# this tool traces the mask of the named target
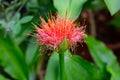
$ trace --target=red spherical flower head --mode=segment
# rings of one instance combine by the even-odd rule
[[[44,45],[50,46],[51,47],[55,49],[58,48],[58,47],[62,42],[65,38],[66,39],[69,41],[69,45],[72,46],[77,42],[83,42],[84,38],[85,38],[84,29],[83,27],[77,27],[77,23],[76,25],[73,20],[69,20],[68,18],[61,18],[61,17],[57,15],[55,19],[53,16],[50,20],[49,18],[47,23],[42,17],[41,19],[41,23],[40,27],[42,28],[36,27],[36,32],[37,32],[36,36],[37,38],[40,42],[41,43]]]

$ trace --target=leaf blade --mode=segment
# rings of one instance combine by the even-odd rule
[[[70,56],[69,51],[67,51],[63,54],[65,54],[65,76],[66,80],[74,80],[72,79],[77,80],[101,80],[103,79],[102,72],[94,65],[86,61],[78,56],[74,55],[75,56]],[[47,71],[45,76],[45,80],[59,80],[59,54],[57,53],[53,53],[48,63]]]
[[[27,16],[23,17],[20,21],[20,23],[23,23],[21,24],[26,23],[32,20],[33,16]]]
[[[96,64],[97,64],[99,68],[104,69],[105,66],[105,68],[108,72],[112,74],[111,80],[112,79],[114,78],[114,80],[118,80],[118,77],[120,80],[120,68],[119,63],[118,63],[116,58],[112,51],[107,48],[103,43],[99,41],[94,39],[93,37],[89,36],[88,36],[86,40],[87,40],[87,45],[94,60]]]
[[[79,15],[82,9],[83,4],[88,0],[53,0],[54,4],[54,5],[58,11],[59,15],[62,17],[67,17],[73,20],[75,20]]]
[[[120,10],[120,5],[119,7],[120,3],[120,0],[104,0],[105,3],[111,14],[112,15],[113,15]]]
[[[9,74],[15,78],[19,78],[23,80],[26,80],[28,75],[27,76],[28,72],[27,69],[27,65],[26,65],[24,57],[22,52],[19,47],[18,47],[14,41],[11,37],[7,35],[5,38],[3,33],[2,35],[2,32],[4,31],[0,30],[0,34],[1,32],[0,37],[1,38],[0,41],[1,46],[0,51],[0,57],[1,55],[0,60],[1,61],[3,62],[1,63],[0,64],[1,65],[5,68],[5,71],[9,73]],[[6,63],[7,64],[2,64],[2,63]],[[4,56],[6,57],[1,57]],[[12,44],[12,48],[11,46]]]

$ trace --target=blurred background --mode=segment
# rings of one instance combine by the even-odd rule
[[[37,80],[43,80],[45,73],[49,57],[50,56],[52,51],[48,49],[46,50],[41,50],[40,46],[36,44],[36,42],[35,38],[31,36],[31,35],[35,33],[34,26],[33,24],[40,26],[40,17],[43,17],[46,21],[47,19],[46,15],[47,16],[50,12],[53,15],[55,15],[57,10],[56,9],[53,4],[53,0],[0,0],[0,80],[16,80],[17,77],[21,77],[21,80],[25,77],[25,75],[29,74],[29,79],[32,80],[36,79]],[[105,0],[87,0],[83,6],[81,13],[77,19],[76,18],[76,22],[80,23],[81,26],[86,26],[86,34],[90,35],[99,40],[103,42],[109,49],[113,51],[116,56],[120,64],[120,11],[119,11],[113,15],[111,15],[104,1]],[[90,53],[86,44],[84,42],[82,45],[78,43],[79,44],[76,49],[76,53],[81,56],[85,59],[91,62],[93,62],[93,58],[91,57]],[[46,49],[44,46],[42,49]],[[28,66],[28,68],[25,67]]]

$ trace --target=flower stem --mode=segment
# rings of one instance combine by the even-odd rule
[[[64,67],[64,54],[59,54],[59,58],[60,70],[60,80],[65,80],[65,76]]]

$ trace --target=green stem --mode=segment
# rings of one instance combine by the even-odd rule
[[[64,67],[64,54],[59,54],[59,58],[60,68],[60,80],[65,80],[65,76]]]

